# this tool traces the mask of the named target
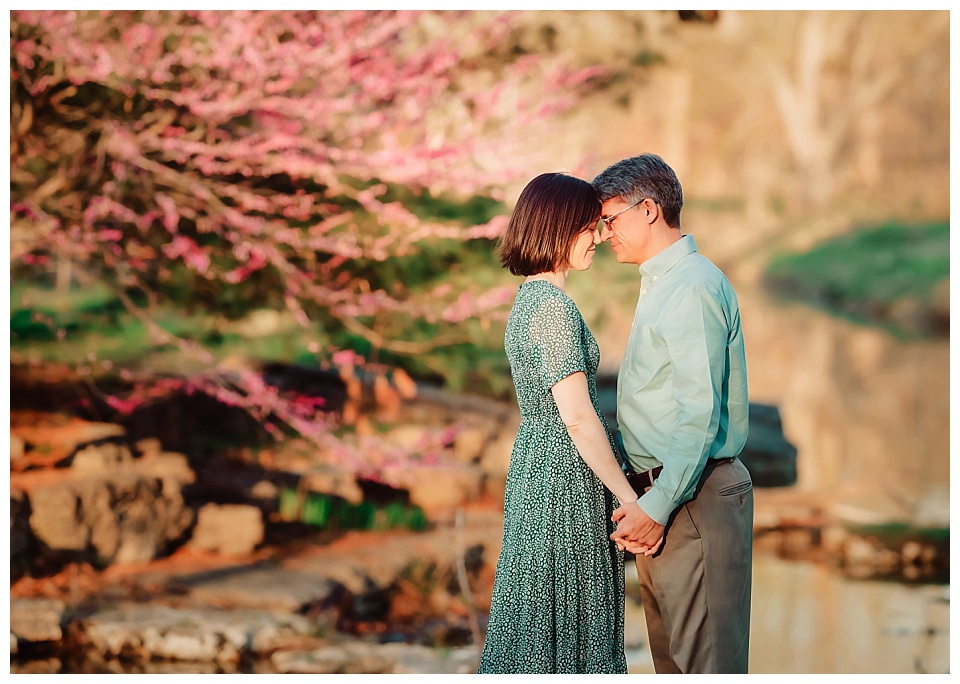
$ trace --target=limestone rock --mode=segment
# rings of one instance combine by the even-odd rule
[[[91,547],[101,559],[113,563],[145,562],[151,559],[169,542],[177,538],[190,524],[192,516],[179,494],[169,495],[164,493],[161,483],[154,478],[146,478],[130,472],[122,472],[109,479],[102,477],[73,478],[34,488],[30,494],[30,526],[35,536],[53,550],[66,551],[84,551]]]
[[[24,457],[26,449],[26,443],[23,438],[14,434],[10,434],[10,457],[11,461],[16,461]]]
[[[197,523],[189,544],[194,548],[229,555],[249,555],[264,538],[264,524],[261,510],[254,506],[238,504],[226,504],[222,505],[211,503],[203,506],[198,513]]]
[[[399,489],[405,489],[409,492],[411,503],[420,506],[428,516],[442,516],[448,514],[462,504],[479,499],[483,475],[479,467],[456,464],[436,466],[412,466],[385,469],[382,474],[385,483]]]
[[[88,445],[75,454],[70,468],[77,473],[90,474],[109,474],[132,464],[133,459],[129,449],[123,445],[110,442]]]
[[[82,551],[87,548],[90,538],[90,528],[78,513],[78,495],[70,482],[60,482],[49,486],[35,488],[30,494],[31,511],[30,524],[33,534],[46,545],[56,550]]]
[[[143,457],[135,463],[135,469],[143,475],[161,480],[165,494],[174,495],[178,494],[184,485],[194,483],[197,477],[189,464],[187,457],[183,454],[172,452],[160,452]]]
[[[135,447],[141,459],[148,459],[154,456],[161,454],[163,450],[161,441],[158,438],[152,437],[139,440],[135,443]]]
[[[11,645],[15,642],[56,642],[61,640],[63,636],[62,628],[64,619],[65,606],[61,601],[42,598],[12,598],[10,602],[10,619]]]
[[[27,454],[27,458],[37,458],[44,463],[54,463],[74,453],[77,449],[89,444],[113,438],[123,437],[126,429],[120,425],[109,423],[88,422],[77,419],[71,419],[63,423],[30,425],[21,425],[11,430],[11,435],[20,438],[35,448]],[[39,458],[36,454],[45,454]]]
[[[481,467],[486,474],[499,474],[505,476],[508,470],[513,446],[519,427],[519,419],[513,419],[504,422],[499,429],[496,438],[486,446],[480,462]]]
[[[458,463],[469,464],[477,462],[483,454],[487,441],[487,430],[479,427],[467,427],[459,432],[456,436],[453,451],[454,458]]]
[[[515,417],[502,423],[495,438],[487,444],[480,460],[480,466],[485,475],[484,484],[484,493],[486,497],[495,500],[502,501],[505,493],[506,479],[513,447],[517,432],[519,428],[519,419]]]
[[[268,500],[275,500],[279,495],[279,490],[277,486],[268,480],[261,480],[252,487],[250,493],[254,498]]]
[[[158,605],[129,604],[96,612],[83,619],[82,627],[93,648],[107,657],[121,656],[142,661],[159,658],[187,661],[203,661],[233,662],[243,653],[261,654],[277,647],[290,638],[308,634],[310,622],[300,615],[280,615],[266,611],[222,610],[212,608],[202,609],[181,609]]]
[[[353,474],[344,470],[325,467],[316,467],[302,474],[305,479],[304,488],[309,491],[321,494],[328,494],[340,497],[354,504],[359,504],[363,499],[363,494]]]
[[[227,605],[255,609],[265,609],[294,613],[307,605],[325,603],[339,587],[339,583],[313,572],[303,572],[278,568],[266,568],[253,566],[240,569],[227,575],[214,574],[210,576],[202,574],[183,580],[180,584],[189,590],[193,598],[217,605]]]

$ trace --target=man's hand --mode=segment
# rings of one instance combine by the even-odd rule
[[[635,554],[643,553],[643,555],[650,556],[657,552],[662,543],[664,534],[664,526],[651,519],[639,506],[636,502],[630,502],[621,506],[615,510],[611,518],[617,525],[617,530],[609,536],[621,549],[625,549]]]

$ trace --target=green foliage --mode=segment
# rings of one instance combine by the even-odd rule
[[[421,507],[394,502],[384,505],[376,505],[367,501],[353,504],[339,497],[311,492],[300,494],[295,489],[285,488],[280,491],[278,507],[281,517],[288,520],[298,520],[306,524],[323,529],[382,531],[394,529],[405,529],[420,531],[426,528],[427,521]]]
[[[631,60],[631,64],[641,67],[647,67],[666,63],[666,58],[662,53],[645,48],[635,54]]]
[[[68,338],[92,329],[107,330],[117,329],[124,305],[104,285],[81,290],[73,290],[61,293],[50,287],[30,287],[19,284],[11,286],[11,345],[56,340],[58,330],[63,330]]]
[[[445,196],[436,197],[427,189],[418,193],[402,186],[394,185],[387,190],[385,201],[400,201],[412,212],[424,220],[444,222],[446,221],[455,222],[461,225],[480,225],[507,211],[504,204],[491,198],[478,195],[473,196],[464,201]]]
[[[804,254],[783,254],[772,260],[765,273],[764,280],[774,291],[785,297],[813,303],[835,314],[849,317],[856,321],[881,325],[901,336],[949,334],[948,302],[944,302],[949,273],[949,222],[928,225],[908,226],[892,223],[876,227],[867,227],[822,243]]]
[[[502,352],[502,328],[467,320],[450,334],[450,327],[406,315],[382,313],[375,320],[362,321],[388,338],[430,343],[446,330],[454,341],[420,355],[404,355],[375,350],[367,339],[352,332],[326,310],[307,306],[314,325],[309,331],[294,327],[258,336],[241,335],[223,328],[222,321],[240,320],[259,308],[283,311],[283,285],[273,268],[262,269],[236,285],[203,277],[181,264],[173,264],[164,279],[147,278],[162,303],[150,312],[165,329],[183,337],[200,341],[219,359],[233,354],[260,361],[279,361],[310,365],[318,363],[317,354],[307,350],[310,343],[352,350],[369,359],[403,368],[415,376],[437,378],[455,390],[465,389],[504,396],[511,387]],[[72,363],[93,352],[117,364],[147,360],[176,368],[175,349],[155,347],[142,323],[128,314],[119,299],[104,285],[58,294],[46,272],[28,269],[11,289],[11,346],[36,358]],[[492,240],[429,239],[418,243],[410,253],[380,261],[357,259],[349,264],[350,272],[367,281],[371,289],[382,289],[398,297],[424,295],[441,283],[451,283],[454,293],[511,283],[510,276],[499,267]],[[418,192],[394,184],[381,199],[386,202],[399,201],[421,219],[463,226],[482,224],[507,211],[502,203],[482,195],[461,199]],[[139,305],[145,304],[140,291],[126,292]],[[281,185],[284,179],[273,176],[268,182]],[[57,330],[63,330],[63,340],[57,340]],[[202,243],[206,236],[194,235]]]

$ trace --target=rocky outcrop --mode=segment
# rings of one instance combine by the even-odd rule
[[[194,575],[173,579],[173,586],[198,601],[211,605],[296,613],[309,606],[325,605],[334,600],[342,585],[330,577],[319,573],[282,568],[248,565],[225,572],[198,573]]]
[[[483,473],[478,467],[453,462],[435,466],[429,465],[412,465],[384,469],[380,475],[384,483],[395,488],[408,491],[411,503],[420,507],[429,518],[436,519],[447,517],[453,513],[457,507],[479,499],[482,491]]]
[[[46,444],[49,450],[58,455],[58,468],[36,468],[11,474],[11,554],[28,551],[31,537],[41,542],[35,550],[53,558],[58,554],[87,555],[101,563],[116,564],[142,562],[153,559],[188,529],[193,520],[192,511],[183,503],[182,488],[196,479],[184,455],[162,451],[155,439],[137,442],[138,459],[124,438],[122,426],[103,423],[89,423],[71,419],[58,426],[53,417],[38,417],[38,425],[50,424],[47,430],[20,426],[15,429],[29,434],[31,443]]]
[[[160,479],[140,475],[134,472],[121,472],[109,477],[72,477],[44,486],[34,487],[29,494],[31,507],[30,526],[35,537],[54,551],[93,552],[106,563],[144,562],[154,558],[165,545],[180,536],[190,524],[193,516],[178,493],[165,492]]]
[[[196,523],[189,544],[193,548],[229,555],[241,556],[250,554],[264,539],[264,524],[260,508],[251,505],[231,504],[220,505],[212,503],[205,505],[199,510]]]
[[[758,487],[776,487],[794,485],[797,480],[797,449],[784,437],[779,411],[776,406],[752,403],[749,407],[749,433],[747,442],[739,457],[750,472],[754,485]]]
[[[306,635],[310,630],[310,622],[302,616],[264,611],[176,608],[159,605],[126,604],[119,607],[95,612],[79,621],[77,627],[90,647],[107,657],[144,661],[156,659],[195,661],[236,662],[242,654],[265,655],[292,637]]]
[[[20,644],[27,643],[60,642],[63,637],[63,628],[65,620],[65,605],[59,600],[40,598],[12,598],[10,602],[10,616],[11,650],[15,653],[19,648]]]

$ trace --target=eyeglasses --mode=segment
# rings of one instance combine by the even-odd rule
[[[609,217],[599,217],[597,229],[601,231],[604,227],[611,230],[613,221],[622,214],[631,209],[637,206],[647,199],[650,198],[642,198],[642,199]]]

